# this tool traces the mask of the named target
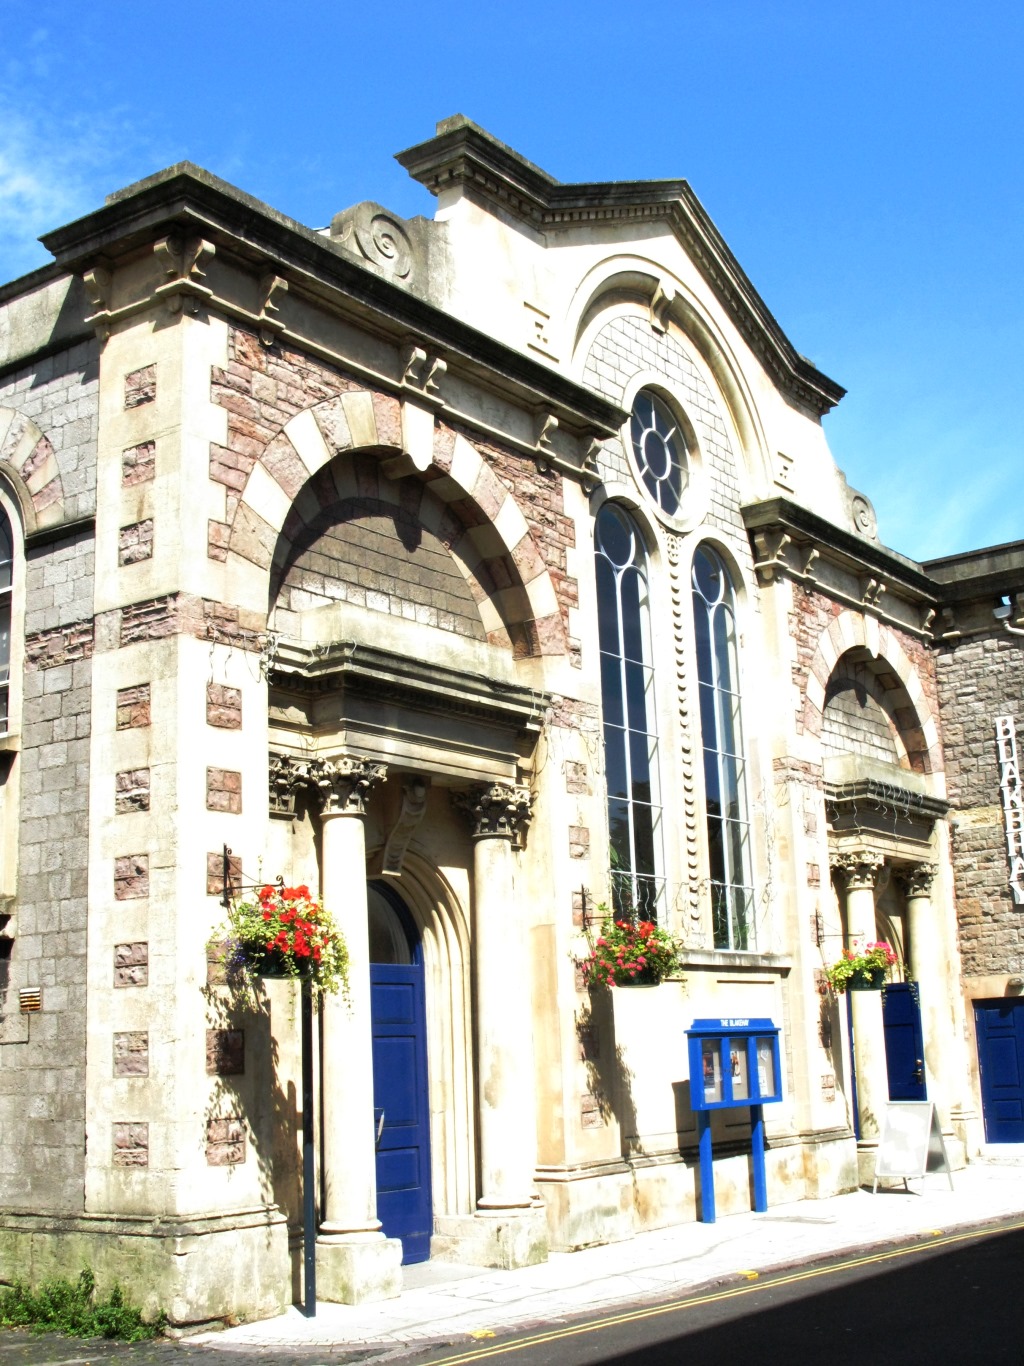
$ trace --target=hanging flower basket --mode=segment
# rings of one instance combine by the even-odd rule
[[[651,921],[632,921],[607,917],[588,957],[581,965],[584,980],[588,987],[656,985],[679,965],[681,946],[677,939]]]
[[[886,941],[880,941],[867,944],[863,953],[857,954],[851,949],[844,950],[842,958],[826,970],[826,978],[832,991],[838,995],[850,990],[880,990],[885,984],[893,967],[898,961],[897,956]]]
[[[268,884],[258,888],[252,896],[231,903],[227,923],[215,936],[227,941],[227,980],[250,994],[261,978],[290,978],[309,981],[314,1003],[325,995],[348,991],[348,954],[346,944],[330,913],[311,895],[308,886],[279,887]]]

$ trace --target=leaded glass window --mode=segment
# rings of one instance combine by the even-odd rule
[[[13,575],[13,545],[10,523],[5,513],[0,509],[0,734],[6,734],[9,726],[9,698],[11,639],[11,606]]]
[[[623,509],[609,502],[599,511],[595,528],[596,570],[605,758],[610,836],[610,868],[614,913],[656,920],[664,899],[661,823],[662,819],[650,620],[647,555],[638,527]]]
[[[668,406],[649,390],[641,390],[634,402],[630,425],[633,456],[642,481],[648,492],[666,514],[673,516],[678,512],[682,496],[688,481],[687,457],[685,443],[677,422]]]
[[[706,545],[697,549],[693,562],[692,582],[708,834],[714,944],[716,948],[748,950],[755,949],[748,807],[738,679],[734,589],[727,570],[717,553]]]

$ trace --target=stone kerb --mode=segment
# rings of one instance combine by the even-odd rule
[[[489,640],[510,645],[508,626],[522,627],[530,654],[563,654],[568,649],[559,601],[543,555],[515,499],[467,438],[434,423],[429,450],[409,453],[403,440],[402,405],[390,396],[356,390],[332,397],[295,415],[263,449],[237,494],[228,498],[227,524],[211,524],[209,554],[217,560],[237,556],[264,570],[279,569],[287,547],[281,546],[281,532],[311,523],[332,503],[369,494],[400,503],[399,485],[386,477],[376,478],[371,491],[354,462],[336,459],[345,454],[375,457],[384,476],[415,471],[447,515],[434,516],[428,528],[440,536],[472,589]]]
[[[851,649],[865,648],[873,658],[883,660],[897,677],[905,693],[913,719],[912,724],[900,726],[906,741],[919,737],[917,746],[908,743],[908,749],[925,761],[927,771],[936,772],[943,770],[938,727],[916,669],[895,633],[875,619],[852,611],[842,611],[821,634],[808,673],[803,711],[804,728],[810,734],[820,735],[826,700],[827,685],[841,657]]]
[[[26,533],[65,522],[64,491],[55,453],[49,440],[34,422],[14,409],[0,406],[0,461],[18,499],[24,519]]]

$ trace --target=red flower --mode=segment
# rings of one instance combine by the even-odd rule
[[[268,921],[272,919],[272,913],[268,910],[264,910],[262,914],[264,919]]]

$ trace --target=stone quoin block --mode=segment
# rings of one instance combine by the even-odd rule
[[[153,519],[149,518],[120,528],[118,544],[118,565],[124,567],[152,558],[154,542],[154,526]]]
[[[604,1120],[601,1110],[601,1102],[597,1096],[587,1092],[581,1098],[581,1126],[585,1129],[591,1129],[603,1126]]]
[[[207,946],[207,986],[226,985],[228,981],[228,961],[232,948],[231,941],[210,942]]]
[[[118,1077],[145,1077],[149,1075],[149,1032],[139,1031],[115,1032],[113,1036],[113,1076]]]
[[[244,1030],[208,1029],[206,1033],[206,1072],[211,1075],[237,1075],[244,1074]]]
[[[116,725],[118,730],[139,727],[149,726],[151,722],[151,707],[150,684],[146,683],[117,690]]]
[[[242,695],[240,689],[213,683],[207,683],[206,710],[207,724],[221,728],[230,729],[240,729],[242,725]]]
[[[207,895],[221,897],[224,893],[224,856],[222,851],[207,853]],[[238,889],[242,877],[242,863],[241,856],[229,854],[227,873],[229,893]]]
[[[569,857],[576,859],[581,859],[589,855],[590,843],[590,833],[588,827],[576,826],[569,826]]]
[[[220,1166],[244,1163],[246,1158],[246,1145],[244,1125],[241,1118],[234,1116],[212,1118],[208,1121],[206,1135],[206,1159],[209,1166]]]
[[[114,968],[113,983],[114,987],[148,987],[148,942],[135,942],[115,945],[114,952]]]
[[[207,788],[206,805],[208,810],[237,814],[242,812],[241,772],[210,767],[207,771]]]
[[[129,486],[152,480],[155,474],[155,441],[149,440],[124,450],[122,454],[122,485]]]
[[[150,807],[150,770],[145,768],[123,771],[116,774],[115,809],[116,814],[123,814],[140,811],[148,811]]]
[[[115,899],[120,900],[143,898],[149,896],[149,856],[145,854],[116,857],[114,861],[114,889]]]
[[[150,364],[125,375],[125,388],[124,407],[130,409],[154,401],[156,396],[156,364]]]
[[[113,1127],[113,1165],[124,1167],[149,1167],[149,1123],[125,1122],[114,1122]]]
[[[588,791],[586,765],[582,762],[566,760],[564,764],[565,785],[567,793],[584,794]]]

